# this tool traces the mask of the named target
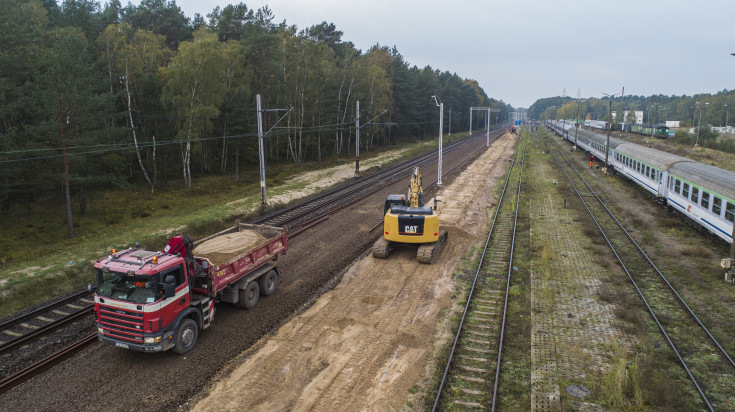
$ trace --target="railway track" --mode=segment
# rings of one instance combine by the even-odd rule
[[[312,227],[327,220],[330,215],[367,197],[381,189],[400,180],[405,180],[407,170],[415,164],[429,162],[439,156],[435,151],[394,166],[375,174],[342,186],[257,219],[253,223],[279,226],[297,222],[297,229],[289,233],[290,237],[297,236]],[[86,318],[93,313],[93,303],[89,291],[81,291],[23,315],[13,317],[0,324],[0,354],[9,353],[53,331]],[[57,352],[35,363],[0,380],[0,394],[59,362],[96,340],[98,333],[94,332]],[[457,141],[445,147],[444,154],[448,155],[469,145],[478,143],[485,135],[478,135]],[[442,174],[448,175],[461,166],[471,157],[485,146],[478,144],[476,148]],[[502,135],[504,128],[497,128],[490,132],[493,141]],[[437,184],[435,180],[426,185],[426,189]],[[3,334],[10,338],[2,340]],[[311,216],[310,220],[304,222],[305,218]]]
[[[521,194],[522,172],[525,156],[525,139],[522,148],[520,138],[509,169],[480,259],[443,375],[438,388],[432,410],[495,409],[497,402],[497,396],[509,294],[513,269],[513,256],[518,218],[518,204]]]
[[[55,301],[29,312],[12,318],[0,323],[0,355],[7,353],[54,331],[89,314],[93,311],[94,304],[89,291],[83,290],[72,294],[62,299]]]
[[[658,268],[653,261],[642,249],[591,186],[566,157],[552,139],[546,137],[545,142],[561,170],[567,177],[572,188],[589,214],[604,240],[625,272],[649,313],[702,399],[703,406],[710,410],[734,410],[735,406],[730,395],[730,386],[724,384],[735,371],[735,363],[720,343],[701,321],[662,272]]]
[[[438,152],[431,152],[426,154],[390,167],[364,178],[359,179],[304,200],[292,206],[269,213],[253,221],[252,223],[276,226],[282,226],[294,223],[316,212],[320,212],[326,207],[331,207],[336,203],[345,203],[351,199],[360,199],[398,181],[403,179],[415,164],[421,165],[435,160],[438,156]],[[455,151],[460,150],[467,145],[475,143],[485,136],[477,135],[450,143],[444,149],[444,155],[448,155]],[[497,128],[493,131],[493,140],[500,136],[497,132],[505,130]],[[317,219],[312,219],[303,224],[305,226]]]

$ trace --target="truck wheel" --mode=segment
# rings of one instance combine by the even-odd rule
[[[239,303],[242,308],[250,309],[256,305],[258,301],[260,293],[258,282],[252,281],[248,283],[245,289],[239,289]]]
[[[278,281],[278,276],[275,270],[271,270],[260,277],[258,283],[259,283],[260,293],[264,296],[269,296],[273,294],[276,290]]]
[[[180,325],[175,337],[175,342],[174,351],[179,354],[184,354],[190,351],[195,346],[198,335],[198,328],[196,322],[188,317]]]

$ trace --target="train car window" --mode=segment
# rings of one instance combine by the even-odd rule
[[[693,203],[698,204],[699,202],[699,189],[695,187],[692,187],[692,194],[691,199]]]
[[[709,205],[710,193],[706,192],[707,191],[702,191],[702,194],[701,205],[703,208],[708,210],[709,209]]]
[[[727,220],[731,222],[735,222],[735,204],[731,203],[728,202],[726,207],[725,218]]]
[[[646,176],[650,178],[651,176],[652,178],[651,172],[651,168],[648,166],[646,166]]]
[[[674,191],[678,194],[680,194],[681,182],[680,180],[676,179],[674,179]]]
[[[688,199],[689,197],[689,184],[687,183],[683,183],[682,194],[682,196]]]
[[[722,200],[718,197],[717,196],[713,196],[712,203],[712,208],[713,214],[720,216],[721,214],[721,204]]]

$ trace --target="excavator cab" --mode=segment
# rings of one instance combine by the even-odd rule
[[[401,194],[389,194],[384,204],[384,208],[383,215],[384,215],[395,205],[402,206],[406,206],[405,195]]]

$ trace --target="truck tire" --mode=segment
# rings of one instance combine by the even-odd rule
[[[270,270],[265,274],[260,277],[258,283],[259,283],[260,293],[264,296],[269,296],[273,294],[276,290],[278,282],[278,276],[275,270]]]
[[[195,346],[198,336],[198,327],[195,321],[189,318],[183,320],[176,333],[174,351],[179,354],[184,354],[190,351]]]
[[[240,306],[246,309],[250,309],[256,305],[258,301],[260,293],[258,282],[252,281],[243,289],[239,289],[239,302]]]

